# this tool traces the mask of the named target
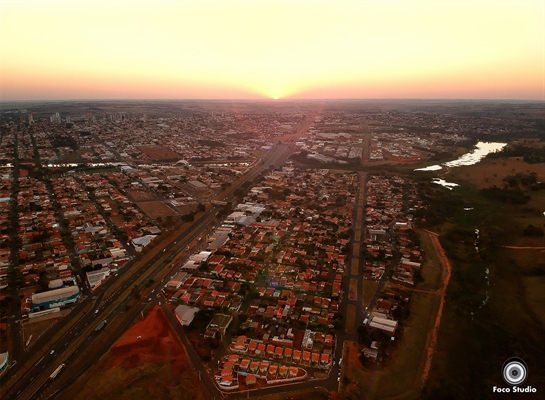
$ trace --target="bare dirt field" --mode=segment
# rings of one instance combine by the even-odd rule
[[[182,157],[173,151],[168,149],[165,147],[158,145],[146,145],[144,146],[137,146],[138,149],[152,160],[171,160],[175,159],[178,160]]]
[[[129,399],[133,400],[154,398],[159,399],[205,399],[198,385],[198,379],[189,365],[184,347],[177,336],[173,331],[159,307],[155,307],[145,318],[132,326],[111,348],[105,359],[101,360],[90,372],[90,377],[75,399],[79,400],[88,399]]]
[[[157,200],[157,197],[150,192],[146,190],[127,190],[127,192],[128,196],[136,202],[142,201],[146,201]]]
[[[143,210],[151,217],[155,219],[158,217],[164,218],[167,216],[177,216],[176,212],[170,208],[161,201],[152,201],[148,202],[141,202],[137,205]]]

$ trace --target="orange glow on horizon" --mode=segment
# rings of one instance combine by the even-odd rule
[[[0,2],[0,100],[53,99],[158,99],[207,98],[258,99],[348,98],[501,98],[545,100],[545,4],[536,1],[468,2],[437,1],[355,2],[238,2],[234,1],[200,2],[189,1],[127,2],[43,1]]]

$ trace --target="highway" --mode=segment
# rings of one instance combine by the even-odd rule
[[[23,394],[28,386],[38,380],[44,380],[40,388],[30,395],[29,399],[39,398],[41,393],[46,389],[49,383],[44,373],[47,368],[53,364],[57,365],[64,362],[67,366],[63,374],[72,373],[70,365],[86,347],[94,343],[94,328],[101,321],[105,319],[111,321],[125,306],[131,299],[130,295],[123,300],[119,302],[118,295],[133,286],[135,280],[157,262],[163,260],[142,282],[141,287],[149,280],[154,278],[178,253],[182,251],[200,235],[215,219],[218,210],[214,207],[199,218],[189,231],[180,235],[164,248],[163,252],[158,254],[146,264],[137,270],[131,271],[134,264],[131,260],[121,269],[120,274],[126,275],[130,274],[125,283],[107,298],[103,298],[105,292],[115,283],[116,279],[109,279],[96,290],[93,297],[86,295],[61,322],[65,325],[75,318],[79,318],[70,331],[66,333],[51,347],[47,347],[48,343],[52,340],[56,333],[53,329],[42,336],[33,347],[44,354],[35,365],[23,374],[19,372],[25,364],[32,357],[33,353],[22,353],[16,363],[3,377],[4,383],[12,378],[17,381],[8,394],[4,393],[6,385],[2,385],[2,399],[17,399]],[[302,122],[293,136],[284,143],[279,143],[275,145],[262,161],[240,184],[247,181],[251,182],[272,166],[281,166],[291,154],[294,144],[312,123],[314,116],[310,116]],[[62,352],[83,334],[87,334],[89,338],[72,353],[66,355]],[[234,193],[235,187],[231,187],[225,194],[224,201],[231,201],[235,199]],[[117,307],[107,315],[104,311],[114,302],[118,303]],[[98,312],[83,312],[92,303],[99,306],[92,308]],[[128,325],[111,341],[112,345],[130,324]],[[103,354],[111,345],[103,351],[98,351],[97,355]],[[90,293],[85,286],[82,293]],[[80,371],[74,375],[78,376],[85,371]]]
[[[18,398],[24,389],[38,377],[43,374],[44,370],[53,363],[58,364],[64,362],[67,366],[63,374],[70,373],[70,361],[74,360],[88,345],[92,344],[95,337],[94,329],[99,322],[105,319],[111,322],[125,307],[132,297],[130,295],[119,301],[118,294],[122,293],[133,286],[136,279],[152,266],[162,260],[157,267],[147,274],[140,285],[141,290],[147,281],[154,278],[174,257],[178,253],[182,251],[206,229],[215,219],[217,210],[213,209],[205,214],[189,231],[178,236],[175,240],[165,247],[165,251],[158,254],[137,271],[132,271],[132,275],[127,279],[123,285],[107,298],[103,298],[105,292],[115,282],[114,278],[107,281],[99,287],[95,300],[89,297],[76,306],[68,316],[72,318],[80,314],[83,308],[92,302],[99,307],[93,308],[99,312],[86,312],[76,324],[51,347],[47,349],[47,353],[23,376],[19,378],[19,382],[6,397],[1,398],[14,399]],[[63,360],[57,357],[79,337],[84,334],[89,335],[84,344],[73,353],[67,356],[63,354]],[[117,301],[118,305],[109,315],[104,312],[110,305]],[[54,336],[54,332],[50,332],[42,339],[46,342]],[[120,271],[124,273],[131,273],[130,267],[126,266]],[[35,392],[29,399],[37,398],[40,392]],[[22,366],[23,362],[16,365]],[[42,388],[48,385],[44,384]]]

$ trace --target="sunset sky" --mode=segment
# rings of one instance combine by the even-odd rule
[[[545,100],[545,1],[411,1],[242,1],[54,1],[0,0],[0,100],[114,99],[263,98],[413,98],[524,99]]]

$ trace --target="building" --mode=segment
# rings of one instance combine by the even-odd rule
[[[32,306],[35,311],[58,307],[77,302],[80,297],[80,292],[78,286],[71,286],[41,293],[37,293],[32,295]]]
[[[223,314],[216,314],[212,319],[208,325],[206,329],[206,335],[210,337],[214,337],[216,332],[219,332],[221,336],[225,335],[226,330],[232,321],[233,317],[229,315]]]
[[[9,360],[9,353],[7,352],[3,353],[0,353],[0,374],[7,369],[8,364]]]
[[[209,189],[207,185],[201,182],[196,180],[191,180],[193,181],[188,181],[188,183],[189,187],[197,193],[203,193],[207,191]]]
[[[137,252],[141,252],[143,248],[151,243],[156,236],[157,235],[146,235],[144,236],[132,239],[131,242]]]
[[[87,279],[89,283],[91,291],[92,290],[93,290],[102,284],[110,274],[111,272],[110,268],[105,267],[98,270],[91,271],[86,273]]]
[[[384,318],[376,316],[374,316],[368,326],[380,330],[391,335],[392,336],[394,336],[396,330],[398,325],[397,321],[391,320]]]
[[[200,310],[197,308],[184,305],[179,305],[175,310],[175,315],[178,320],[183,326],[187,326],[190,325],[194,318],[194,315]]]

